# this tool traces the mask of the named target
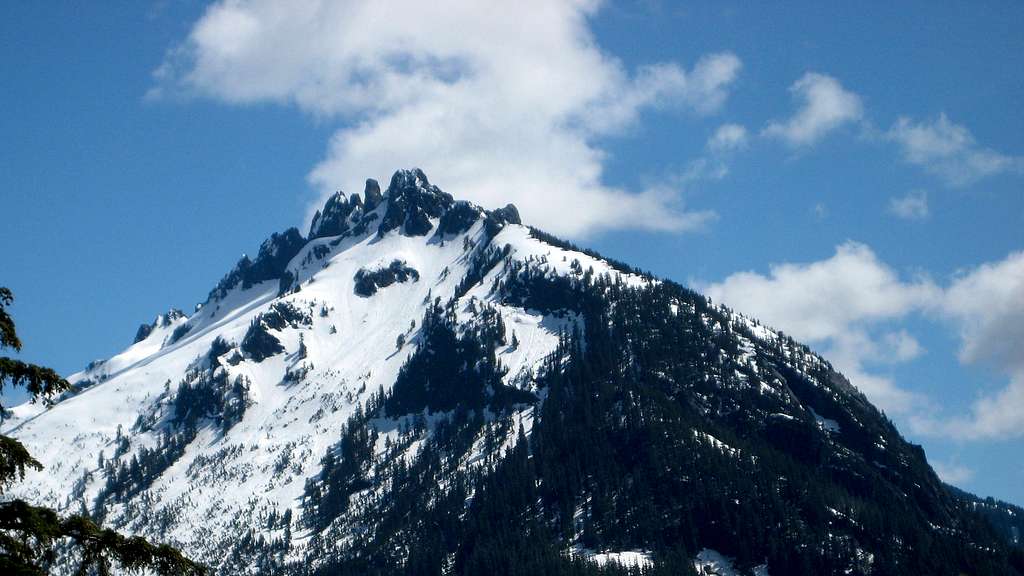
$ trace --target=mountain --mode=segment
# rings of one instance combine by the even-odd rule
[[[1024,574],[1024,556],[1011,507],[996,508],[940,482],[920,447],[905,441],[890,421],[824,359],[791,338],[668,280],[654,277],[523,225],[514,206],[489,211],[440,191],[419,169],[395,172],[385,192],[370,179],[362,196],[337,193],[318,211],[306,236],[295,228],[269,237],[253,259],[244,256],[189,316],[175,309],[140,327],[129,348],[70,377],[75,389],[51,405],[17,406],[3,426],[46,466],[12,495],[65,510],[86,513],[110,526],[173,544],[224,574],[691,574],[721,574]]]
[[[1024,545],[1024,508],[1002,501],[997,500],[991,497],[983,498],[946,484],[947,489],[973,511],[984,517],[1006,540],[1015,545]]]

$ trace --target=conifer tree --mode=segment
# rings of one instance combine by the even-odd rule
[[[80,562],[75,573],[109,575],[114,564],[127,571],[147,570],[163,576],[175,575],[190,576],[206,574],[205,568],[184,557],[179,551],[168,545],[155,545],[138,536],[125,536],[97,525],[83,513],[62,517],[51,509],[32,505],[20,499],[4,499],[0,504],[0,574],[23,576],[47,574],[56,559],[55,549],[70,544]],[[53,396],[70,389],[70,384],[52,369],[0,356],[0,393],[6,387],[23,387],[34,400],[49,401]],[[11,485],[24,481],[27,470],[42,470],[42,464],[32,457],[23,444],[11,437],[0,435],[0,498]],[[13,302],[13,294],[8,288],[0,287],[0,349],[21,350],[21,343],[17,336],[14,322],[6,308]],[[4,408],[0,403],[0,414]]]

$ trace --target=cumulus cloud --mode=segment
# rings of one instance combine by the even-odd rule
[[[760,319],[771,324],[777,324],[797,338],[816,341],[832,338],[847,331],[852,324],[861,321],[876,321],[900,317],[914,309],[919,301],[934,299],[936,287],[928,280],[903,281],[898,274],[882,262],[867,245],[847,241],[836,248],[834,255],[827,259],[806,264],[789,263],[772,265],[768,275],[752,272],[733,273],[722,282],[707,286],[708,295],[742,311],[755,311]]]
[[[965,364],[986,366],[1009,377],[1009,382],[999,390],[978,397],[971,407],[969,415],[943,423],[925,422],[922,428],[969,439],[1015,437],[1024,436],[1024,252],[1017,252],[998,262],[985,264],[957,278],[946,292],[941,309],[942,314],[954,323],[960,334],[960,360]]]
[[[892,215],[905,220],[922,220],[928,218],[929,214],[929,207],[928,203],[927,192],[922,190],[915,190],[901,197],[895,197],[891,198],[888,206],[888,212]]]
[[[766,136],[779,138],[791,146],[796,147],[808,146],[817,142],[828,133],[848,123],[859,120],[863,114],[863,107],[859,96],[845,89],[837,79],[823,74],[808,72],[791,86],[790,90],[796,100],[800,101],[800,107],[792,117],[784,121],[775,121],[768,124],[762,133]]]
[[[735,124],[724,124],[717,129],[707,143],[707,148],[713,152],[725,152],[743,148],[747,145],[748,139],[747,129],[741,125]]]
[[[832,257],[811,263],[771,265],[768,273],[736,272],[720,282],[698,286],[713,299],[755,317],[810,344],[822,347],[823,355],[885,411],[907,415],[916,433],[974,440],[1024,437],[1024,252],[1014,252],[1003,260],[984,264],[955,277],[943,287],[926,278],[902,278],[863,244],[848,242],[839,246]],[[984,387],[965,413],[938,412],[926,397],[905,390],[877,368],[911,361],[925,352],[912,333],[892,326],[914,313],[950,324],[960,336],[959,360],[963,365],[985,367],[989,372],[1006,376],[1008,382],[995,389]]]
[[[954,123],[943,113],[936,120],[916,122],[907,117],[900,117],[886,134],[886,138],[897,143],[902,150],[904,159],[908,162],[922,167],[941,178],[950,186],[966,186],[986,177],[1004,173],[1024,173],[1024,157],[1014,157],[980,146],[966,127]]]
[[[974,470],[955,461],[930,460],[930,463],[937,474],[944,482],[955,485],[961,486],[969,482],[973,479],[975,474]]]
[[[890,377],[869,371],[869,364],[904,362],[921,353],[921,347],[907,332],[885,332],[886,324],[914,312],[924,303],[935,301],[941,292],[931,281],[921,278],[906,280],[881,261],[868,246],[851,241],[839,246],[829,259],[805,264],[780,264],[771,266],[768,275],[752,272],[736,272],[720,282],[702,287],[710,297],[742,312],[750,314],[810,344],[823,347],[823,353],[856,385],[885,410],[896,413],[908,411],[914,404],[914,395],[898,387]]]
[[[917,340],[905,330],[898,330],[898,331],[887,333],[883,339],[883,356],[889,358],[891,363],[900,363],[910,361],[917,358],[925,351]]]
[[[387,177],[397,167],[419,166],[452,193],[489,206],[515,201],[528,221],[558,233],[577,235],[604,228],[637,227],[659,230],[688,230],[707,222],[711,214],[686,210],[676,189],[625,190],[605,184],[602,172],[606,155],[597,140],[628,131],[648,108],[684,110],[696,115],[712,114],[723,105],[742,65],[731,53],[709,54],[687,69],[674,62],[652,64],[632,71],[599,48],[587,24],[598,4],[590,1],[498,3],[442,2],[320,2],[304,0],[283,4],[262,0],[224,0],[211,6],[156,72],[155,98],[170,93],[198,95],[236,104],[275,103],[294,105],[323,120],[340,123],[323,159],[310,173],[310,182],[325,195],[337,189],[358,190],[365,176]]]
[[[958,277],[947,292],[944,302],[944,310],[959,323],[962,341],[961,358],[966,363],[985,362],[1014,371],[1024,371],[1024,252],[1014,252],[1002,261],[984,264]]]

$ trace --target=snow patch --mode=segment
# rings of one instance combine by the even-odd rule
[[[599,552],[578,546],[576,546],[567,551],[570,556],[576,558],[581,558],[595,562],[598,566],[605,566],[609,564],[615,564],[625,567],[636,567],[644,569],[652,567],[654,565],[650,552],[638,550],[620,551],[605,551]]]
[[[836,433],[840,432],[840,427],[837,421],[823,417],[816,412],[812,407],[808,407],[814,418],[819,428],[824,431],[830,433]]]
[[[733,566],[733,560],[712,549],[705,548],[699,552],[694,561],[694,566],[700,576],[740,576],[740,574]]]

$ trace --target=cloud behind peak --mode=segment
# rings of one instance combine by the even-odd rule
[[[452,192],[487,206],[515,202],[530,222],[558,233],[578,236],[602,229],[623,228],[681,231],[700,227],[714,216],[708,211],[691,212],[683,205],[681,190],[633,190],[607,185],[603,176],[606,153],[598,139],[625,134],[647,109],[681,110],[698,116],[712,114],[723,106],[742,66],[739,58],[728,52],[705,55],[688,69],[675,62],[655,63],[630,70],[598,46],[587,21],[598,8],[595,2],[527,2],[510,4],[383,2],[326,3],[300,0],[284,6],[272,2],[255,0],[217,2],[200,18],[182,44],[170,52],[158,71],[153,94],[183,93],[241,105],[267,102],[290,105],[339,125],[322,160],[310,173],[309,180],[324,196],[339,188],[353,191],[366,176],[384,177],[397,166],[420,165]]]

